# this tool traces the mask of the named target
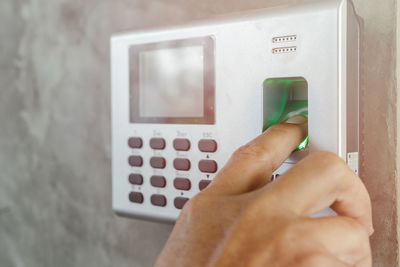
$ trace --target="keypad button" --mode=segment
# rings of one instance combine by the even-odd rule
[[[188,151],[190,148],[191,144],[189,140],[187,139],[175,139],[173,143],[173,146],[175,150],[180,151]]]
[[[143,203],[144,197],[143,199],[143,194],[139,192],[131,192],[129,195],[129,200],[134,203]]]
[[[200,191],[206,188],[211,182],[211,180],[201,180],[199,183],[199,189]]]
[[[191,186],[191,183],[189,179],[185,178],[176,178],[174,181],[174,187],[179,190],[190,190]]]
[[[150,160],[150,165],[154,168],[162,169],[166,167],[166,160],[164,158],[160,157],[152,157]]]
[[[151,202],[153,205],[162,207],[166,206],[167,201],[165,196],[163,195],[155,194],[151,196]]]
[[[151,185],[155,187],[164,188],[166,185],[166,180],[164,176],[152,176],[150,179],[150,181]]]
[[[191,164],[189,160],[188,159],[178,158],[174,160],[173,165],[176,170],[186,171],[190,170],[191,166]]]
[[[161,138],[152,138],[150,141],[150,146],[152,149],[161,150],[165,149],[166,144],[165,139]]]
[[[128,143],[129,147],[134,148],[142,148],[143,144],[143,142],[141,138],[137,137],[131,137],[133,138],[129,138]]]
[[[216,152],[217,148],[217,142],[215,140],[207,139],[203,139],[199,141],[198,146],[199,150],[202,152]]]
[[[143,165],[143,161],[142,157],[138,156],[130,156],[128,160],[129,164],[134,167],[141,167]]]
[[[138,174],[130,174],[129,177],[129,182],[134,185],[142,185],[143,183],[143,179],[142,175]]]
[[[201,160],[198,166],[201,172],[208,173],[215,173],[217,171],[218,167],[217,163],[213,160]]]
[[[182,209],[186,203],[189,199],[190,198],[178,197],[174,199],[174,206],[178,209]]]

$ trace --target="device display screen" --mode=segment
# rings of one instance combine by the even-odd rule
[[[203,117],[204,113],[203,105],[204,99],[204,85],[203,78],[204,74],[203,53],[203,46],[192,46],[190,47],[174,48],[143,52],[139,54],[139,90],[140,106],[139,113],[141,117]]]
[[[146,45],[134,46],[131,49],[131,101],[131,122],[142,123],[176,123],[199,124],[213,124],[215,119],[214,110],[215,95],[213,41],[210,37],[173,41]]]

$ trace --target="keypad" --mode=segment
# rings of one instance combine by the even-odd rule
[[[153,205],[162,207],[166,206],[167,202],[167,200],[165,196],[163,195],[157,194],[155,194],[151,196],[151,202]]]
[[[164,158],[160,157],[152,157],[150,160],[150,165],[154,168],[160,169],[164,169],[166,166],[166,160]]]
[[[218,170],[218,166],[216,162],[217,161],[211,160],[201,160],[198,166],[201,172],[208,173],[214,173]]]
[[[130,166],[135,167],[141,167],[143,164],[143,158],[140,156],[130,156],[128,159],[128,161],[130,165]]]
[[[134,203],[139,203],[139,204],[143,203],[144,199],[143,194],[139,192],[131,192],[129,195],[129,200]]]
[[[150,141],[150,147],[153,149],[157,150],[161,150],[165,149],[166,144],[165,139],[161,138],[152,138]]]
[[[139,174],[130,174],[129,177],[129,182],[134,185],[142,185],[143,183],[143,176]]]
[[[199,190],[201,191],[207,187],[211,182],[211,180],[201,180],[199,183]]]
[[[191,166],[191,164],[189,160],[188,159],[180,158],[176,158],[173,163],[174,168],[177,170],[186,171],[190,170]]]
[[[150,180],[151,185],[155,187],[164,188],[166,185],[166,180],[164,176],[152,176]]]
[[[188,200],[189,202],[189,198],[179,197],[178,197],[174,199],[174,206],[178,209],[182,209],[186,203]]]
[[[137,137],[131,137],[133,138],[129,138],[128,143],[129,147],[134,148],[132,149],[138,148],[142,148],[143,144],[143,142],[141,138]]]
[[[191,183],[189,179],[185,178],[177,178],[175,179],[174,180],[174,187],[179,190],[190,190],[191,186]]]
[[[172,201],[175,208],[181,210],[190,199],[183,196],[183,191],[188,191],[192,189],[192,182],[189,178],[183,177],[178,177],[173,180],[173,187],[177,190],[181,190],[182,196],[177,197],[167,195],[159,194],[163,189],[158,194],[144,195],[140,192],[129,192],[129,201],[133,203],[142,204],[150,195],[150,203],[155,206],[162,207],[167,206],[167,201]],[[180,171],[190,171],[191,167],[191,163],[190,158],[183,158],[181,153],[179,157],[174,159],[166,158],[163,151],[159,151],[156,156],[143,158],[141,155],[130,155],[128,159],[129,165],[133,167],[143,167],[144,161],[149,161],[150,166],[155,169],[165,169],[167,166],[167,160],[173,160],[172,164],[174,169]],[[144,144],[155,150],[165,150],[167,146],[167,140],[163,138],[152,138],[149,140],[136,136],[128,138],[128,147],[134,149],[142,149]],[[218,169],[217,161],[209,159],[210,154],[206,157],[203,153],[205,159],[198,161],[198,169],[204,173],[216,173]],[[172,140],[171,139],[172,147],[167,149],[172,149],[176,151],[191,151],[192,141],[188,138],[177,138]],[[207,153],[215,153],[218,149],[218,145],[216,141],[212,139],[201,139],[197,143],[199,151]],[[158,175],[154,175],[148,180],[151,186],[157,188],[166,188],[167,184],[166,174],[160,172]],[[145,179],[140,173],[131,173],[129,176],[129,183],[133,185],[143,185]],[[204,190],[211,182],[211,180],[201,180],[198,184],[199,190]],[[169,150],[164,152],[170,153]]]
[[[188,151],[190,148],[191,144],[189,140],[187,139],[175,139],[173,143],[173,146],[175,150],[180,151]]]
[[[199,141],[198,146],[199,150],[202,152],[216,152],[217,148],[217,142],[215,140],[209,139],[203,139]]]

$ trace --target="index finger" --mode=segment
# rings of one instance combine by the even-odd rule
[[[288,122],[280,123],[271,127],[261,135],[236,151],[225,166],[219,173],[211,185],[207,190],[225,194],[238,194],[248,192],[258,188],[268,183],[272,174],[290,155],[307,135],[307,125],[305,117],[296,123]]]

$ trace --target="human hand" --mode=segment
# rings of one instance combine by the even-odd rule
[[[270,182],[271,175],[286,159],[306,135],[307,124],[300,125],[281,123],[270,128],[262,135],[236,151],[226,165],[218,174],[209,186],[186,204],[165,247],[154,266],[311,266],[358,266],[362,267],[371,266],[371,257],[369,237],[373,232],[371,213],[371,205],[368,193],[360,179],[347,167],[346,163],[335,155],[327,152],[314,153],[280,176],[278,180]],[[330,206],[339,215],[334,217],[313,218],[309,216]]]

